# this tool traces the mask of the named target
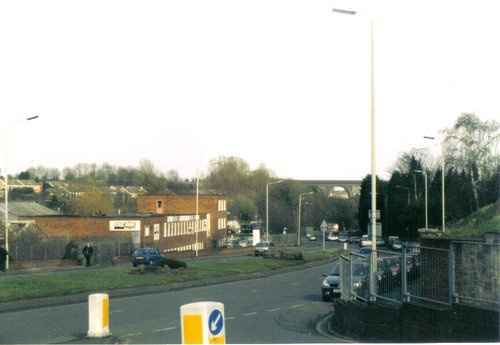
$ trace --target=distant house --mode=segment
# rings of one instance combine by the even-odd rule
[[[25,180],[15,179],[9,178],[8,181],[9,191],[11,191],[15,189],[24,188],[32,188],[35,194],[36,193],[41,193],[43,189],[43,185],[33,180]],[[5,195],[5,181],[3,177],[0,180],[0,191],[1,195]]]

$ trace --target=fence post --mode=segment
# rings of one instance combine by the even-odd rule
[[[458,303],[458,298],[456,298],[455,283],[455,256],[454,249],[455,247],[451,241],[449,245],[448,258],[448,267],[449,273],[448,271],[449,286],[448,293],[449,297],[448,300],[451,305],[454,302]]]
[[[407,282],[406,261],[406,246],[402,246],[401,265],[401,300],[403,301],[407,301],[406,299],[408,294],[407,293]]]

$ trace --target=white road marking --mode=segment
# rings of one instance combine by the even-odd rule
[[[134,333],[128,334],[123,336],[123,338],[133,337],[136,336],[143,335],[143,333],[141,332],[137,332],[139,333]]]
[[[256,293],[260,291],[261,290],[252,290],[251,293]]]
[[[109,314],[120,313],[124,312],[124,310],[113,310],[115,311],[110,311]]]
[[[292,305],[291,308],[296,308],[304,306],[304,304],[299,304],[295,305]]]
[[[272,309],[268,309],[267,312],[273,312],[281,310],[281,308],[274,308]]]
[[[225,320],[233,320],[236,318],[234,317],[226,317]]]
[[[291,284],[293,285],[299,285],[299,283],[298,282],[294,282],[294,283]]]
[[[251,312],[249,313],[243,314],[243,316],[246,316],[244,317],[249,316],[255,315],[258,313],[256,312]]]
[[[154,330],[154,332],[158,332],[169,331],[177,329],[177,327],[168,327],[166,328]]]

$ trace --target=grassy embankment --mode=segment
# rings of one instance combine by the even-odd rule
[[[240,274],[251,273],[261,271],[278,269],[285,266],[300,265],[309,262],[338,257],[343,251],[339,249],[331,249],[324,252],[303,253],[304,260],[265,259],[253,257],[231,258],[189,263],[187,269],[171,270],[159,268],[153,272],[147,272],[143,269],[134,269],[130,267],[117,266],[95,269],[64,272],[15,276],[0,276],[0,302],[31,299],[36,298],[58,296],[97,291],[101,292],[115,289],[167,284],[186,281]]]
[[[484,207],[465,218],[459,221],[451,227],[450,231],[446,235],[446,237],[470,239],[481,239],[485,231],[491,231],[500,232],[500,199],[498,201],[485,207]]]

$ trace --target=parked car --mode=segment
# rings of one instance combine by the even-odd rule
[[[322,292],[322,298],[325,302],[333,300],[333,298],[338,298],[341,296],[340,283],[340,267],[339,263],[336,263],[328,274],[323,274],[324,279],[323,279],[321,288]]]
[[[258,243],[257,243],[255,247],[255,251],[254,252],[255,256],[260,256],[267,255],[271,250],[274,246],[274,245],[272,242],[268,241],[262,241]]]
[[[368,235],[363,235],[361,239],[360,244],[361,247],[372,246],[372,242],[370,238],[369,239]]]
[[[327,238],[328,241],[338,241],[339,239],[338,235],[333,233],[330,233]]]
[[[131,258],[132,266],[136,267],[139,265],[151,265],[155,264],[161,266],[165,266],[166,256],[161,253],[158,249],[154,248],[138,248],[132,253]]]
[[[317,239],[315,235],[311,235],[308,239],[310,240],[308,241],[316,241],[316,239]]]
[[[377,247],[380,246],[385,246],[386,244],[386,243],[383,237],[381,236],[377,236],[376,239],[376,243]]]
[[[250,246],[250,242],[249,241],[245,239],[246,240],[242,240],[238,242],[238,246],[241,248],[245,248],[249,246]]]
[[[347,242],[349,238],[349,236],[347,232],[340,232],[339,235],[339,242]]]
[[[350,236],[348,241],[349,241],[350,244],[359,244],[361,240],[361,236],[353,235],[355,236]]]
[[[402,241],[398,239],[397,239],[392,242],[391,250],[392,249],[397,251],[401,251],[403,246]]]
[[[364,255],[370,256],[372,254],[372,250],[371,246],[366,246],[368,247],[363,247],[359,250],[359,254]]]
[[[389,236],[387,240],[387,246],[389,249],[393,249],[392,246],[393,246],[393,242],[396,240],[400,240],[398,236]]]

